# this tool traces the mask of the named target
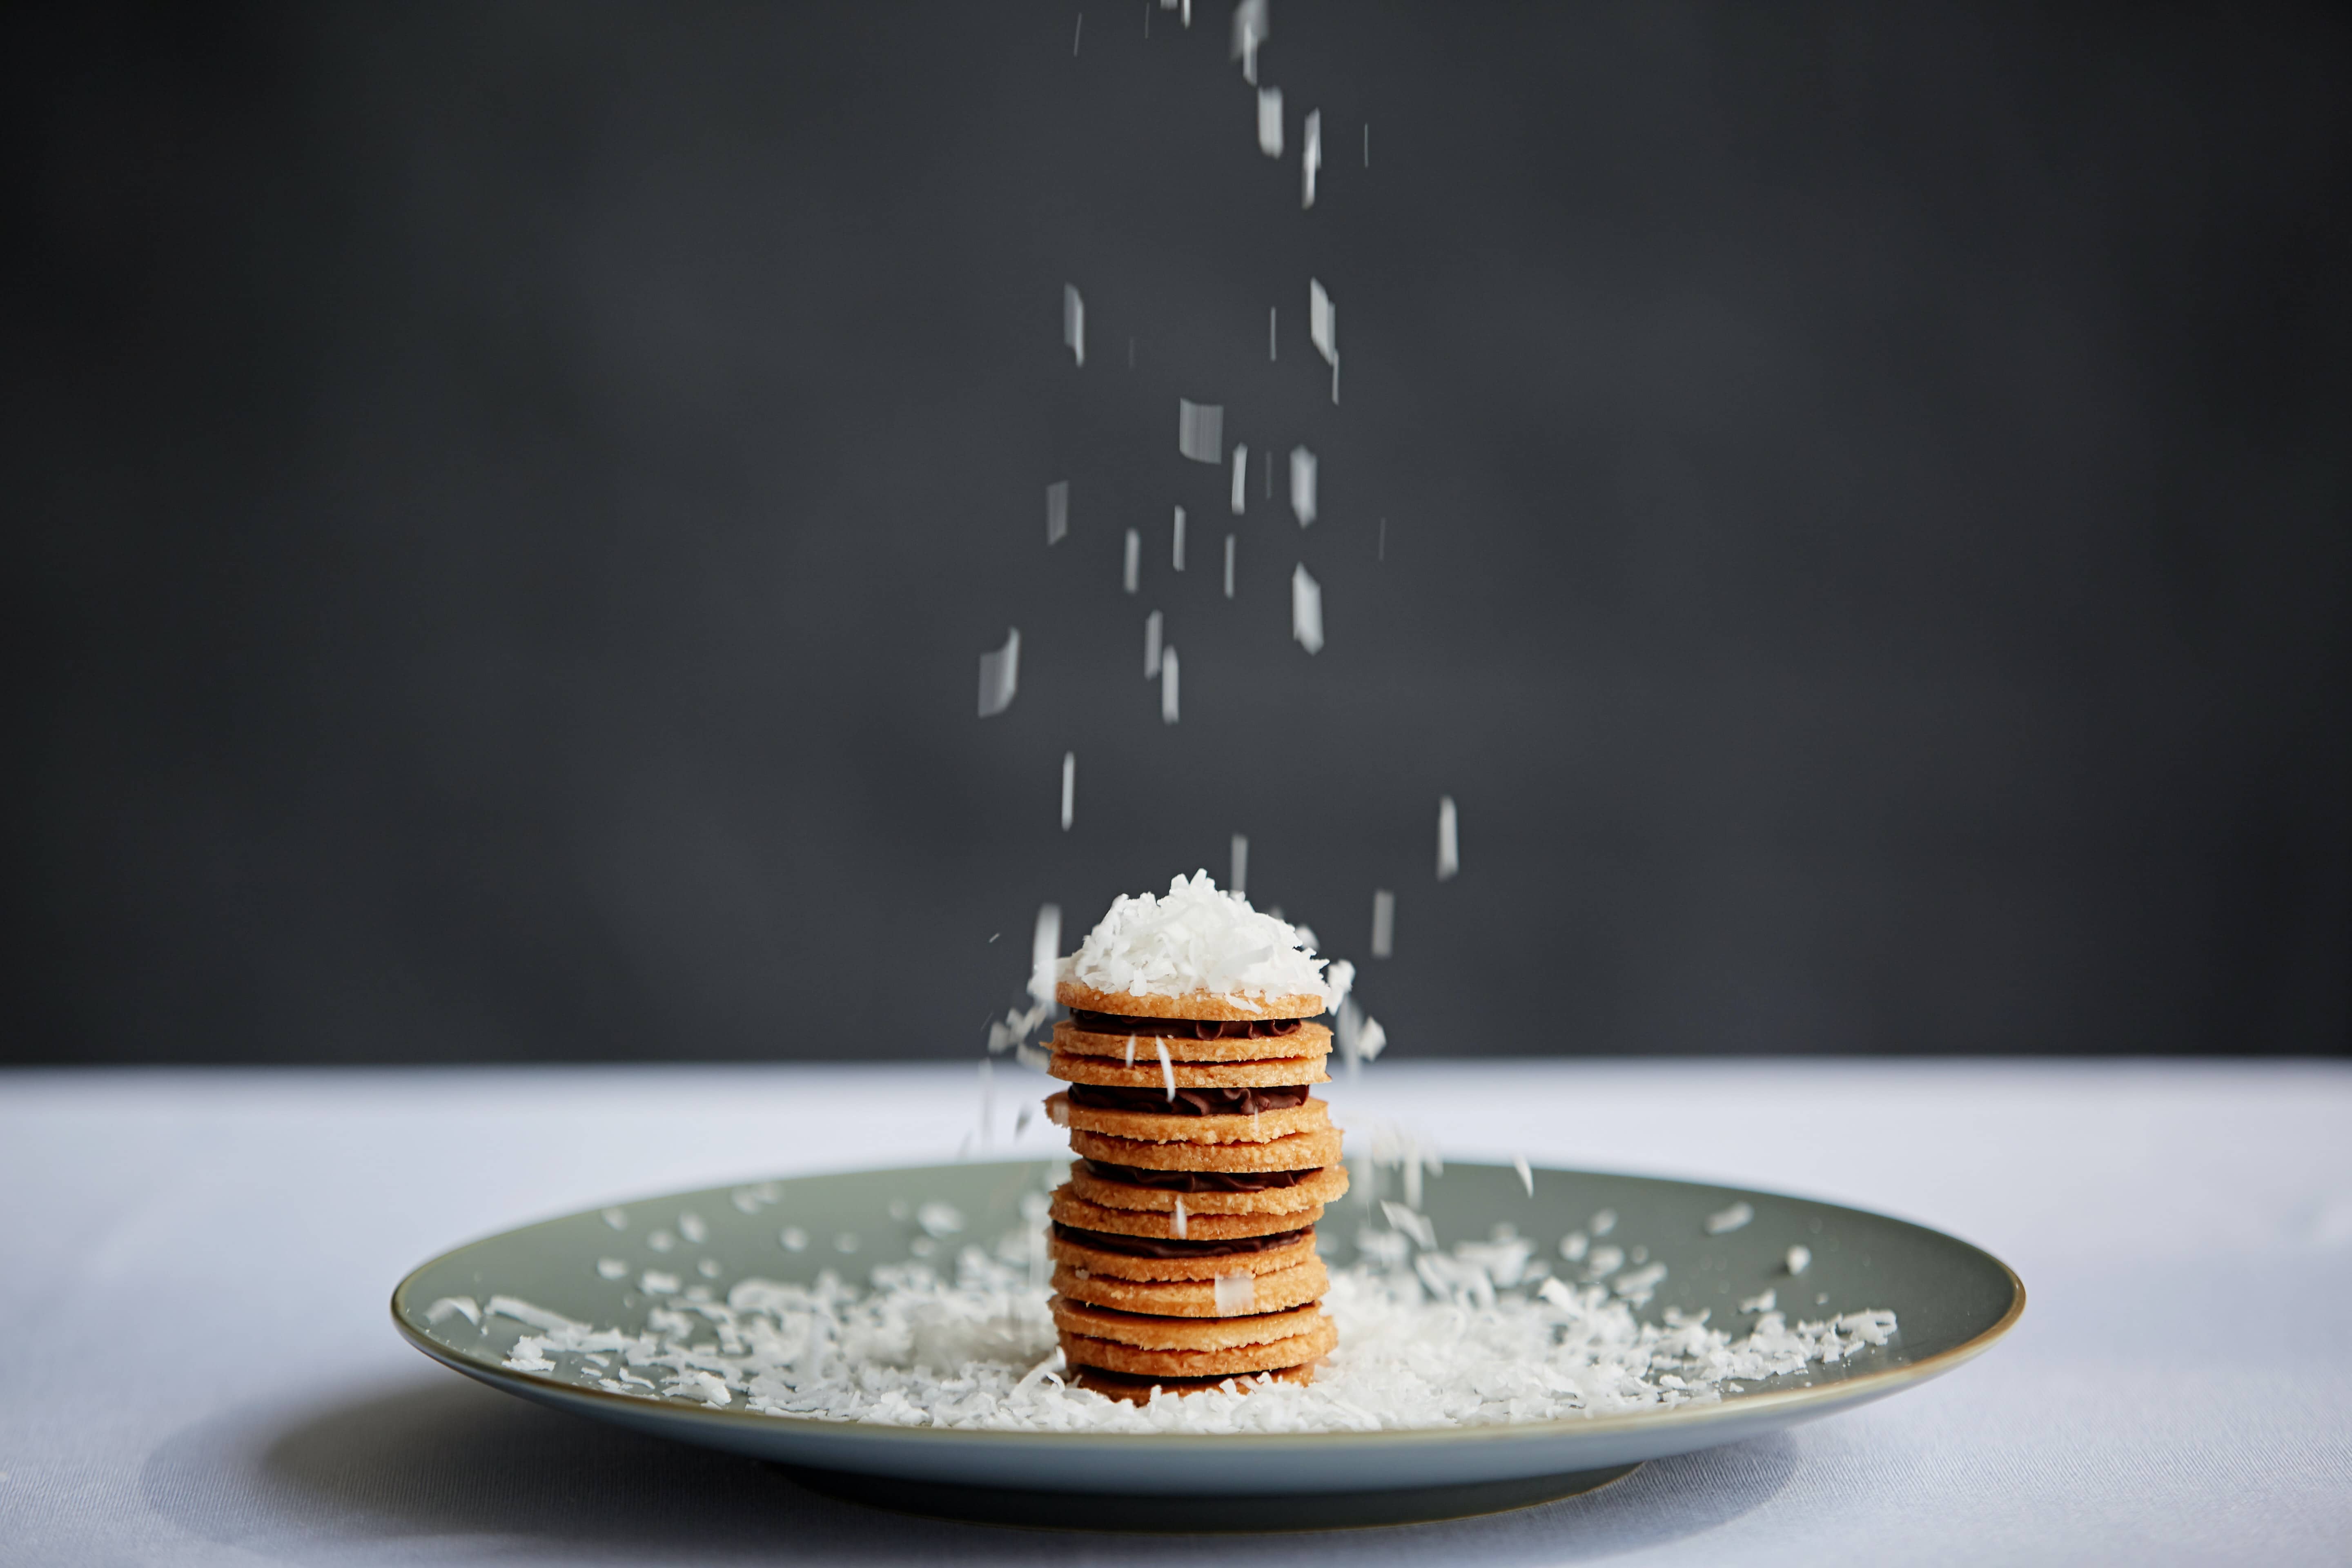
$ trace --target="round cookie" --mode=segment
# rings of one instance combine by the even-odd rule
[[[1323,1167],[1295,1185],[1257,1191],[1183,1193],[1102,1179],[1081,1165],[1072,1167],[1067,1186],[1073,1195],[1093,1205],[1137,1215],[1172,1215],[1177,1198],[1181,1197],[1191,1224],[1208,1216],[1279,1216],[1285,1223],[1276,1229],[1308,1222],[1300,1216],[1342,1196],[1348,1190],[1349,1178],[1343,1164]],[[1130,1234],[1173,1234],[1098,1223],[1086,1228],[1126,1230]]]
[[[1213,1252],[1177,1257],[1144,1257],[1099,1247],[1054,1232],[1048,1234],[1048,1252],[1055,1260],[1087,1274],[1133,1281],[1208,1280],[1235,1273],[1264,1274],[1296,1267],[1315,1257],[1315,1240],[1312,1226],[1307,1226],[1294,1239],[1256,1251]]]
[[[1055,1025],[1052,1041],[1053,1050],[1124,1060],[1129,1037],[1136,1039],[1138,1063],[1157,1062],[1157,1045],[1164,1043],[1172,1060],[1202,1062],[1252,1060],[1283,1058],[1328,1056],[1332,1046],[1332,1031],[1325,1025],[1308,1022],[1284,1035],[1252,1038],[1195,1039],[1147,1034],[1107,1034],[1086,1031],[1066,1019]]]
[[[1208,1063],[1172,1063],[1165,1069],[1153,1055],[1140,1054],[1134,1067],[1127,1067],[1121,1058],[1099,1058],[1058,1051],[1052,1054],[1046,1069],[1050,1076],[1066,1081],[1110,1087],[1164,1089],[1171,1076],[1179,1088],[1274,1087],[1328,1082],[1325,1057],[1294,1057]]]
[[[1315,1367],[1310,1364],[1223,1377],[1177,1377],[1160,1378],[1108,1373],[1087,1367],[1071,1367],[1068,1384],[1129,1404],[1148,1404],[1157,1393],[1179,1396],[1212,1390],[1244,1393],[1276,1383],[1304,1384],[1311,1382]]]
[[[1070,1301],[1129,1312],[1177,1318],[1211,1318],[1280,1312],[1317,1301],[1329,1286],[1324,1265],[1310,1254],[1305,1261],[1285,1269],[1243,1276],[1249,1283],[1246,1292],[1229,1285],[1227,1305],[1221,1308],[1214,1279],[1145,1281],[1109,1278],[1065,1266],[1052,1271],[1053,1289]]]
[[[1066,1092],[1056,1092],[1045,1100],[1046,1118],[1055,1126],[1149,1142],[1183,1142],[1208,1144],[1245,1142],[1254,1142],[1329,1126],[1327,1102],[1312,1099],[1298,1106],[1248,1114],[1182,1115],[1099,1109],[1071,1103]]]
[[[1192,1212],[1190,1194],[1185,1237],[1174,1237],[1171,1204],[1169,1211],[1121,1209],[1095,1203],[1080,1196],[1074,1184],[1064,1184],[1051,1194],[1050,1218],[1060,1224],[1085,1230],[1164,1239],[1181,1239],[1207,1242],[1281,1234],[1312,1226],[1321,1215],[1323,1205],[1317,1203],[1303,1210],[1262,1214],[1211,1214]],[[1174,1260],[1129,1258],[1126,1261],[1139,1264]],[[1136,1278],[1175,1278],[1190,1276],[1142,1274]]]
[[[1317,1323],[1328,1321],[1314,1300],[1287,1310],[1227,1317],[1164,1317],[1090,1305],[1055,1295],[1047,1302],[1059,1330],[1064,1333],[1110,1342],[1128,1348],[1158,1351],[1223,1351],[1278,1342],[1307,1333]],[[1264,1364],[1297,1364],[1295,1361]]]
[[[1336,1166],[1340,1161],[1340,1134],[1337,1129],[1327,1128],[1255,1142],[1205,1145],[1179,1142],[1151,1142],[1073,1130],[1069,1142],[1074,1152],[1086,1159],[1150,1170],[1226,1172],[1271,1172]]]
[[[1307,1332],[1269,1342],[1217,1350],[1149,1350],[1064,1331],[1059,1337],[1066,1361],[1074,1365],[1148,1377],[1216,1377],[1309,1365],[1329,1352],[1339,1339],[1335,1323],[1324,1317]]]
[[[1275,995],[1194,991],[1177,995],[1102,991],[1066,979],[1056,982],[1055,1001],[1066,1008],[1127,1016],[1235,1020],[1283,1017],[1316,1017],[1328,1010],[1325,997],[1317,993]]]

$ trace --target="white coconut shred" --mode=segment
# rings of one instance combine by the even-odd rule
[[[1060,979],[1104,992],[1169,996],[1207,992],[1243,1006],[1270,996],[1318,995],[1335,1008],[1349,988],[1354,968],[1344,961],[1329,963],[1313,956],[1313,943],[1299,929],[1276,917],[1256,911],[1241,893],[1219,889],[1205,870],[1172,879],[1167,895],[1119,895],[1076,952],[1060,963]]]
[[[1065,1383],[1045,1289],[1032,1283],[1027,1237],[1007,1237],[993,1252],[967,1246],[950,1279],[919,1261],[876,1268],[870,1289],[853,1287],[829,1269],[810,1285],[744,1279],[719,1301],[700,1287],[651,1307],[643,1331],[592,1327],[510,1297],[493,1297],[485,1313],[527,1325],[504,1364],[635,1397],[833,1421],[998,1430],[1210,1433],[1343,1431],[1486,1426],[1611,1415],[1720,1400],[1727,1385],[1838,1362],[1895,1336],[1895,1315],[1881,1309],[1799,1323],[1766,1309],[1739,1334],[1669,1310],[1665,1323],[1643,1322],[1634,1311],[1654,1284],[1531,1278],[1531,1245],[1515,1238],[1401,1258],[1335,1269],[1326,1308],[1341,1325],[1339,1346],[1307,1387],[1274,1383],[1124,1404]]]

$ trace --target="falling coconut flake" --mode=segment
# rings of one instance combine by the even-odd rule
[[[1388,1042],[1383,1026],[1375,1019],[1366,1014],[1358,1028],[1356,1050],[1361,1060],[1369,1062],[1377,1058]]]
[[[1180,422],[1179,443],[1181,455],[1190,459],[1204,463],[1221,465],[1223,461],[1223,405],[1199,405],[1180,397]]]
[[[1276,326],[1277,308],[1269,306],[1269,363],[1276,363],[1278,359],[1278,342]]]
[[[1231,836],[1228,889],[1237,897],[1245,896],[1249,849],[1249,841],[1246,836],[1237,833]]]
[[[1061,911],[1057,904],[1047,902],[1039,907],[1033,929],[1032,970],[1027,988],[1033,1000],[1042,1005],[1050,1005],[1053,1000],[1058,966],[1061,929]]]
[[[1310,339],[1321,356],[1333,366],[1339,363],[1336,342],[1336,306],[1319,280],[1310,279]]]
[[[1292,585],[1293,637],[1310,655],[1318,653],[1324,645],[1322,605],[1319,585],[1301,563],[1295,568]]]
[[[1004,647],[998,651],[982,654],[980,660],[978,712],[982,719],[1001,713],[1010,707],[1017,692],[1020,637],[1017,628],[1010,628]]]
[[[1394,897],[1391,890],[1377,889],[1374,895],[1370,945],[1373,957],[1385,959],[1392,955],[1394,915]]]
[[[1319,110],[1310,111],[1305,119],[1302,156],[1302,209],[1311,209],[1316,200],[1318,174],[1322,163],[1322,146]]]
[[[1457,817],[1455,803],[1450,795],[1441,796],[1438,816],[1436,878],[1441,882],[1452,879],[1459,871]]]
[[[1222,1317],[1254,1313],[1256,1310],[1255,1277],[1246,1271],[1216,1276],[1212,1289],[1216,1314]]]
[[[1123,572],[1123,588],[1125,593],[1131,595],[1139,593],[1140,566],[1140,538],[1139,531],[1131,528],[1126,531]]]
[[[1148,680],[1159,678],[1162,658],[1162,612],[1153,611],[1147,617],[1145,627],[1145,676]]]
[[[1223,596],[1228,600],[1234,598],[1234,586],[1236,536],[1229,532],[1225,541],[1223,557]]]
[[[1528,1197],[1532,1198],[1534,1186],[1531,1164],[1523,1153],[1513,1153],[1512,1164]]]
[[[1073,353],[1075,364],[1082,367],[1085,362],[1085,315],[1082,299],[1075,285],[1066,284],[1064,296],[1063,326],[1065,343]]]
[[[1260,149],[1266,157],[1280,159],[1284,150],[1283,96],[1280,88],[1261,89],[1257,96],[1257,129]]]
[[[1060,825],[1063,831],[1069,831],[1074,822],[1075,790],[1075,752],[1066,752],[1062,764],[1061,778]]]
[[[1179,721],[1180,680],[1178,657],[1175,649],[1171,647],[1163,650],[1160,669],[1160,703],[1163,724],[1173,725]]]
[[[1181,506],[1174,507],[1172,529],[1172,570],[1181,573],[1186,568],[1186,513]]]
[[[1167,1100],[1173,1102],[1177,1088],[1172,1068],[1172,1061],[1164,1037],[1155,1041],[1160,1064],[1163,1076]]]
[[[1049,485],[1046,494],[1046,531],[1049,548],[1066,536],[1068,530],[1069,485],[1066,480]]]
[[[1811,1256],[1810,1249],[1802,1245],[1790,1247],[1785,1256],[1784,1264],[1787,1272],[1792,1277],[1802,1275],[1810,1266]]]
[[[1238,442],[1234,448],[1230,507],[1231,512],[1236,516],[1244,515],[1245,509],[1246,474],[1248,463],[1248,447]]]
[[[1258,47],[1269,36],[1270,23],[1268,0],[1240,0],[1233,14],[1229,47],[1229,58],[1240,61],[1244,79],[1255,86],[1257,79],[1256,56]]]
[[[1294,447],[1289,457],[1289,484],[1291,506],[1300,527],[1304,528],[1312,524],[1317,519],[1318,462],[1314,453],[1303,445]]]

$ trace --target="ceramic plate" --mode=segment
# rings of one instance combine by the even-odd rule
[[[1916,1224],[1802,1198],[1665,1180],[1538,1168],[1530,1196],[1514,1168],[1455,1163],[1427,1181],[1423,1204],[1443,1244],[1482,1239],[1502,1219],[1556,1258],[1555,1244],[1606,1208],[1619,1216],[1612,1241],[1645,1247],[1669,1271],[1642,1316],[1714,1308],[1716,1323],[1732,1323],[1738,1300],[1773,1287],[1792,1320],[1884,1306],[1898,1314],[1897,1338],[1842,1363],[1744,1385],[1720,1401],[1617,1415],[1486,1427],[1268,1436],[1047,1434],[928,1429],[815,1421],[608,1393],[567,1372],[523,1373],[502,1365],[523,1325],[428,1310],[439,1298],[514,1296],[576,1320],[636,1331],[654,1304],[635,1285],[648,1267],[709,1281],[722,1300],[729,1282],[750,1277],[806,1281],[829,1266],[850,1277],[930,1247],[916,1217],[934,1199],[961,1211],[967,1237],[988,1238],[1021,1226],[1021,1198],[1040,1192],[1064,1163],[1034,1161],[858,1172],[671,1194],[625,1205],[625,1228],[616,1229],[603,1209],[545,1221],[461,1247],[416,1268],[393,1293],[397,1327],[425,1353],[484,1383],[539,1402],[653,1434],[784,1462],[824,1489],[919,1510],[1005,1519],[1189,1528],[1315,1527],[1478,1512],[1590,1489],[1644,1460],[1755,1436],[1909,1388],[1979,1354],[2018,1319],[2025,1293],[2013,1271],[1979,1248]],[[1334,1206],[1320,1229],[1327,1259],[1349,1262],[1356,1229],[1372,1212],[1351,1197]],[[1706,1219],[1744,1200],[1755,1217],[1729,1234],[1708,1235]],[[1790,1246],[1808,1247],[1813,1260],[1800,1280],[1783,1269]],[[625,1262],[623,1279],[604,1279],[599,1261]],[[797,1252],[779,1239],[787,1228],[808,1238]],[[1217,1499],[1213,1519],[1194,1504]]]

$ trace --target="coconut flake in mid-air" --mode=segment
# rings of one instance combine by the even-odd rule
[[[1302,209],[1312,209],[1316,199],[1318,175],[1322,163],[1322,143],[1319,110],[1310,111],[1305,120],[1302,156]]]
[[[1200,462],[1221,465],[1223,461],[1223,405],[1199,405],[1180,397],[1180,452],[1184,458]]]
[[[1006,642],[1001,650],[982,654],[980,661],[978,712],[981,718],[994,716],[1008,709],[1017,693],[1020,636],[1017,628],[1009,628]]]
[[[1177,652],[1171,646],[1163,649],[1160,666],[1160,703],[1163,723],[1172,725],[1180,721],[1180,668]]]
[[[1301,563],[1295,570],[1292,586],[1293,637],[1311,656],[1325,646],[1320,586]]]

